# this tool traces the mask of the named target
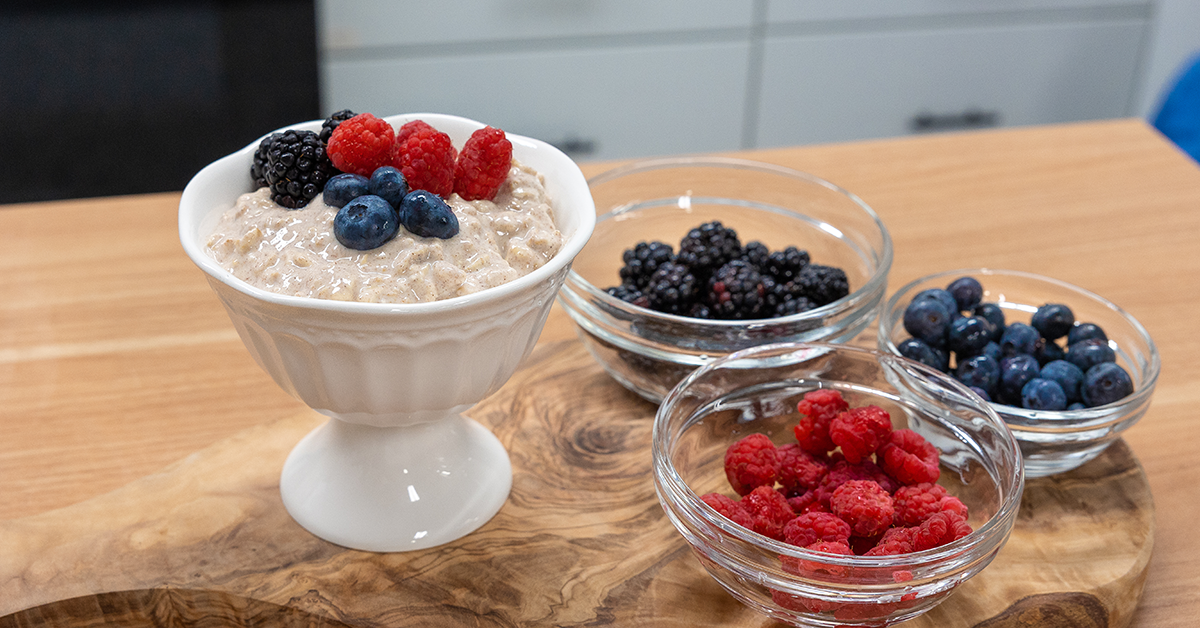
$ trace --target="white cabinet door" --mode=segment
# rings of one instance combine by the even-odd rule
[[[1016,12],[1041,12],[1066,9],[1087,11],[1112,9],[1142,11],[1147,11],[1152,0],[852,0],[768,0],[768,21],[772,23],[803,22],[818,20],[873,19],[883,18],[944,16],[969,14],[983,16],[1009,14]]]
[[[1139,49],[1146,26],[1144,21],[1130,20],[1087,24],[1062,23],[1005,27],[803,36],[768,37],[764,50],[761,98],[757,116],[756,146],[773,146],[894,136],[916,131],[923,121],[928,130],[967,128],[974,126],[1039,124],[1129,115]]]
[[[724,150],[742,146],[749,42],[725,42],[530,52],[517,52],[370,60],[332,60],[322,64],[323,102],[330,111],[346,108],[383,115],[427,111],[462,115],[514,132],[561,145],[576,159],[603,159]]]

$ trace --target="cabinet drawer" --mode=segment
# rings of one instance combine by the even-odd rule
[[[1141,21],[850,35],[773,37],[766,40],[756,146],[772,146],[895,136],[921,130],[922,121],[931,130],[973,126],[1042,124],[1128,115],[1135,80],[1136,60],[1145,25]]]
[[[462,115],[564,147],[575,159],[608,159],[663,154],[725,150],[741,146],[749,44],[743,41],[669,46],[630,46],[620,48],[374,60],[327,61],[323,66],[323,106],[330,111],[345,108],[385,115],[403,112],[432,111]]]
[[[322,47],[327,50],[385,46],[402,46],[539,39],[677,32],[693,30],[748,28],[752,20],[753,0],[545,0],[442,0],[438,2],[369,2],[362,0],[317,0],[318,26]]]
[[[768,22],[774,24],[779,23],[833,20],[911,17],[926,17],[943,15],[990,14],[1023,11],[1041,11],[1055,9],[1089,9],[1119,7],[1135,7],[1148,10],[1151,0],[907,0],[900,2],[893,0],[857,0],[850,2],[843,0],[768,0]]]

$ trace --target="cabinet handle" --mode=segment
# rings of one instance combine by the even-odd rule
[[[927,132],[985,128],[998,126],[1001,118],[1000,113],[993,110],[969,109],[961,112],[947,113],[936,113],[924,112],[916,114],[911,120],[910,125],[911,130],[915,132]]]
[[[549,142],[554,146],[566,154],[574,156],[587,156],[596,153],[598,143],[592,139],[581,138],[570,136],[559,141]]]

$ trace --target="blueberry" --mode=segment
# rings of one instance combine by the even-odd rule
[[[334,176],[327,181],[323,193],[323,200],[326,205],[338,208],[342,208],[353,199],[368,193],[368,178],[355,174],[345,173]]]
[[[1086,371],[1082,388],[1083,402],[1089,407],[1093,407],[1103,405],[1117,401],[1133,393],[1133,383],[1128,373],[1120,366],[1111,362],[1104,362],[1092,367]]]
[[[1073,328],[1075,320],[1073,312],[1066,305],[1058,304],[1045,304],[1037,309],[1032,317],[1031,324],[1045,339],[1052,340],[1065,336]]]
[[[993,323],[984,318],[975,316],[955,318],[950,324],[947,336],[947,345],[950,350],[955,352],[960,358],[980,353],[989,342],[994,331]]]
[[[988,355],[998,362],[1002,359],[1003,355],[1002,351],[998,342],[993,341],[989,341],[980,353],[982,355]]]
[[[989,402],[991,401],[991,397],[988,392],[976,387],[969,387],[970,390],[979,396],[985,401]]]
[[[1035,345],[1034,355],[1040,364],[1044,365],[1052,361],[1065,358],[1065,352],[1063,348],[1053,341],[1044,338],[1040,338]]]
[[[945,345],[947,331],[951,318],[951,314],[940,300],[933,298],[915,298],[904,311],[903,324],[906,330],[911,336],[920,340],[933,347],[941,347]]]
[[[459,233],[459,224],[457,218],[447,204],[438,196],[428,191],[418,189],[410,192],[404,197],[399,209],[399,218],[404,227],[415,235],[426,237],[436,237],[442,239],[450,239]]]
[[[369,250],[379,247],[396,235],[399,225],[395,210],[383,199],[374,195],[362,195],[350,201],[339,210],[334,219],[334,235],[346,247],[358,250]]]
[[[1036,350],[1036,344],[1040,336],[1036,329],[1024,323],[1015,322],[1008,325],[1003,333],[999,342],[1003,355],[1007,357],[1022,354],[1032,356]]]
[[[1038,376],[1040,370],[1036,360],[1033,356],[1025,354],[1019,354],[1002,359],[1000,363],[1000,380],[998,388],[999,398],[1005,403],[1019,405],[1021,398],[1021,390],[1028,381]]]
[[[955,373],[955,378],[967,386],[979,388],[987,392],[989,396],[996,388],[1000,380],[1001,368],[995,359],[985,355],[976,355],[958,364]]]
[[[1040,371],[1039,377],[1057,382],[1064,392],[1069,402],[1078,401],[1081,397],[1081,385],[1084,378],[1084,372],[1073,364],[1064,360],[1056,360],[1043,365]]]
[[[952,317],[956,317],[961,314],[954,296],[944,289],[933,288],[924,290],[915,295],[913,299],[914,301],[922,299],[931,298],[935,299],[943,304]]]
[[[1095,365],[1106,362],[1116,362],[1115,351],[1104,341],[1097,339],[1088,339],[1073,344],[1067,347],[1065,359],[1085,372]]]
[[[1087,406],[1081,402],[1073,402],[1068,405],[1066,409],[1070,411],[1082,410],[1087,408]]]
[[[1035,377],[1027,382],[1023,387],[1021,393],[1022,407],[1036,410],[1059,411],[1066,409],[1067,405],[1067,397],[1058,383],[1050,380]]]
[[[1107,336],[1103,329],[1097,325],[1092,323],[1078,323],[1069,330],[1067,337],[1067,346],[1083,340],[1096,339],[1107,341]]]
[[[398,209],[404,197],[409,191],[409,186],[403,174],[395,168],[390,166],[383,166],[375,170],[370,177],[368,184],[369,193],[379,196],[385,200],[394,208]]]
[[[947,353],[932,347],[926,343],[916,338],[908,338],[900,343],[897,348],[899,353],[906,358],[919,362],[943,372],[949,371]]]
[[[983,294],[983,288],[979,281],[972,277],[966,276],[955,280],[948,285],[946,290],[953,296],[957,304],[958,310],[962,311],[969,310],[981,302]]]
[[[994,303],[980,303],[970,310],[972,314],[986,319],[992,322],[995,327],[993,340],[998,342],[1005,328],[1005,316],[1002,308],[998,305]]]

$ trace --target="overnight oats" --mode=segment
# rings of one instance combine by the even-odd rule
[[[264,138],[257,151],[251,173],[259,188],[242,196],[222,217],[207,242],[207,253],[239,279],[264,290],[282,294],[332,300],[392,303],[430,302],[474,293],[524,276],[547,263],[562,247],[564,238],[555,225],[551,205],[540,174],[512,158],[512,147],[501,130],[488,127],[478,130],[457,150],[447,135],[418,120],[396,129],[375,116],[343,111],[327,119],[321,132],[287,131]]]

